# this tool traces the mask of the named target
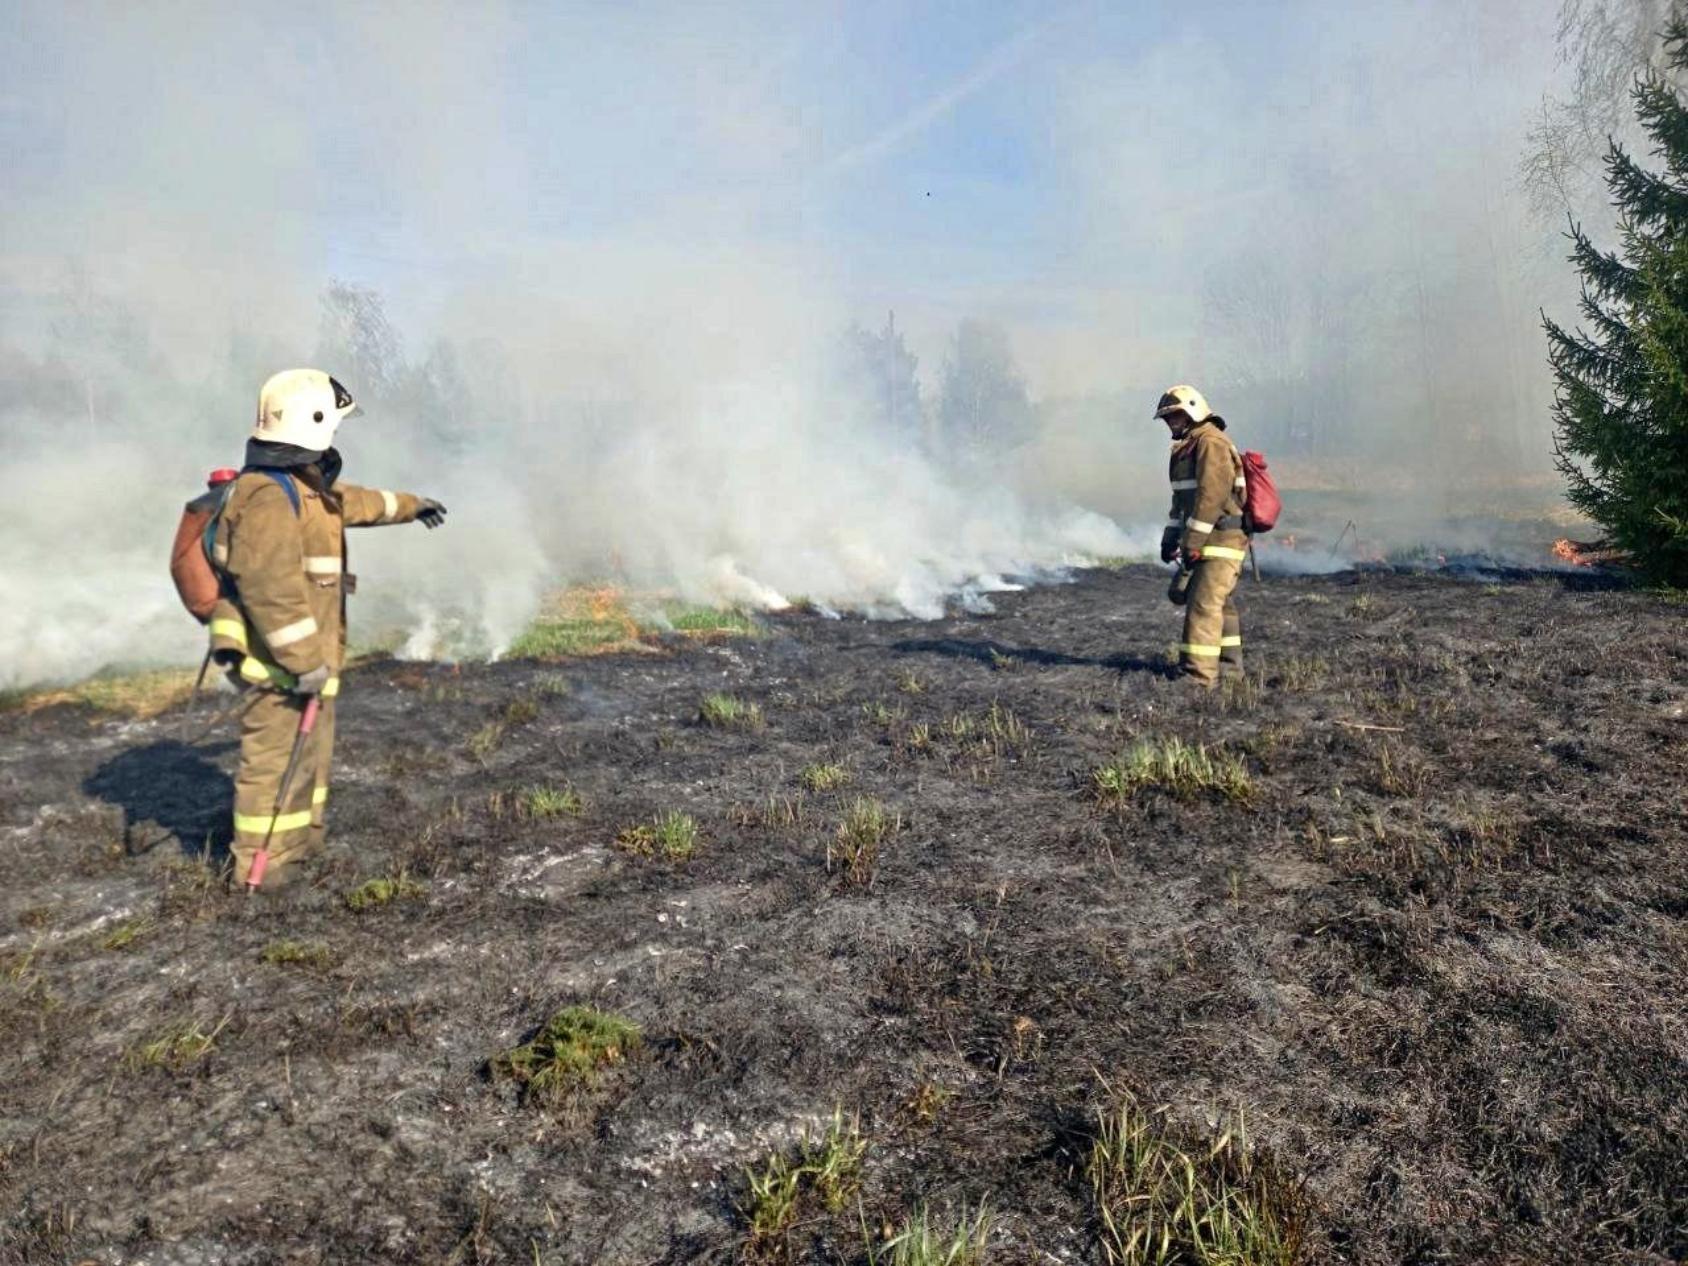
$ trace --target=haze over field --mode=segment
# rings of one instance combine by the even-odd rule
[[[839,609],[934,615],[948,596],[1084,556],[1150,549],[1164,508],[1164,436],[1146,414],[1169,381],[1201,384],[1242,441],[1282,460],[1347,471],[1361,494],[1408,484],[1423,525],[1483,507],[1479,483],[1547,469],[1549,389],[1537,309],[1569,313],[1573,287],[1554,222],[1529,204],[1517,175],[1529,127],[1556,76],[1557,0],[1470,3],[815,4],[552,6],[44,4],[25,1],[0,14],[0,147],[9,187],[0,209],[0,490],[12,524],[0,570],[0,686],[63,678],[116,662],[193,658],[201,637],[171,593],[163,561],[179,507],[213,465],[237,464],[259,382],[278,367],[321,363],[366,402],[340,434],[350,480],[436,495],[453,511],[446,532],[395,531],[356,537],[357,627],[398,626],[417,650],[497,650],[560,581],[603,574],[749,606],[807,597]]]

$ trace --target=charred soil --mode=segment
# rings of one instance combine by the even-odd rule
[[[1209,695],[1166,678],[1176,621],[1155,568],[1129,568],[997,598],[997,612],[919,624],[774,616],[757,635],[576,660],[455,667],[382,661],[351,672],[341,702],[329,858],[302,884],[248,901],[224,893],[215,864],[234,751],[230,724],[194,742],[204,714],[121,721],[70,705],[0,717],[0,1259],[21,1262],[865,1262],[912,1212],[991,1208],[986,1262],[1104,1261],[1091,1161],[1101,1113],[1128,1099],[1191,1154],[1240,1111],[1269,1198],[1294,1221],[1294,1260],[1357,1262],[1676,1262],[1688,1255],[1688,651],[1682,607],[1582,577],[1353,574],[1244,584],[1249,678]],[[1158,776],[1175,738],[1223,775]],[[770,1167],[789,1178],[790,1210],[766,1204]]]

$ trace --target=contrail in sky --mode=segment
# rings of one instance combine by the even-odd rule
[[[1023,60],[1033,43],[1071,10],[1069,9],[1027,28],[999,44],[965,75],[868,140],[847,149],[830,160],[822,169],[822,175],[835,175],[873,163],[950,113],[960,104],[987,86]]]

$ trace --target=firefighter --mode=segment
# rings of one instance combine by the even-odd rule
[[[247,695],[242,712],[240,760],[235,785],[233,852],[235,884],[246,884],[255,855],[268,837],[269,867],[262,874],[262,887],[281,886],[299,874],[298,863],[321,854],[337,698],[346,644],[345,597],[355,589],[355,577],[346,571],[345,528],[421,521],[431,529],[444,521],[445,508],[436,501],[406,493],[362,488],[340,482],[341,454],[332,446],[337,426],[358,407],[342,384],[318,369],[295,369],[276,374],[263,385],[242,471],[218,520],[212,552],[222,592],[209,624],[212,654]],[[277,798],[307,697],[319,697],[318,722],[307,739],[286,800],[277,814]]]
[[[1184,629],[1179,651],[1180,674],[1185,680],[1211,688],[1223,672],[1242,674],[1242,641],[1240,621],[1232,596],[1245,559],[1248,542],[1243,517],[1246,486],[1241,457],[1225,434],[1226,422],[1212,411],[1201,393],[1189,385],[1177,385],[1162,395],[1155,412],[1171,432],[1172,447],[1169,474],[1172,492],[1171,515],[1162,537],[1161,561],[1181,563],[1170,593],[1173,602],[1185,607]]]

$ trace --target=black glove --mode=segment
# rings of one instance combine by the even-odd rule
[[[320,694],[325,687],[330,676],[330,669],[325,664],[298,676],[293,692],[305,696]]]
[[[443,524],[447,511],[442,504],[434,500],[426,498],[421,498],[416,518],[431,530]]]
[[[1163,563],[1170,563],[1179,555],[1179,535],[1176,529],[1170,529],[1163,533],[1160,551],[1160,558]]]
[[[1188,599],[1188,589],[1192,576],[1190,571],[1181,567],[1174,575],[1170,583],[1167,596],[1169,601],[1175,606],[1185,606]]]

